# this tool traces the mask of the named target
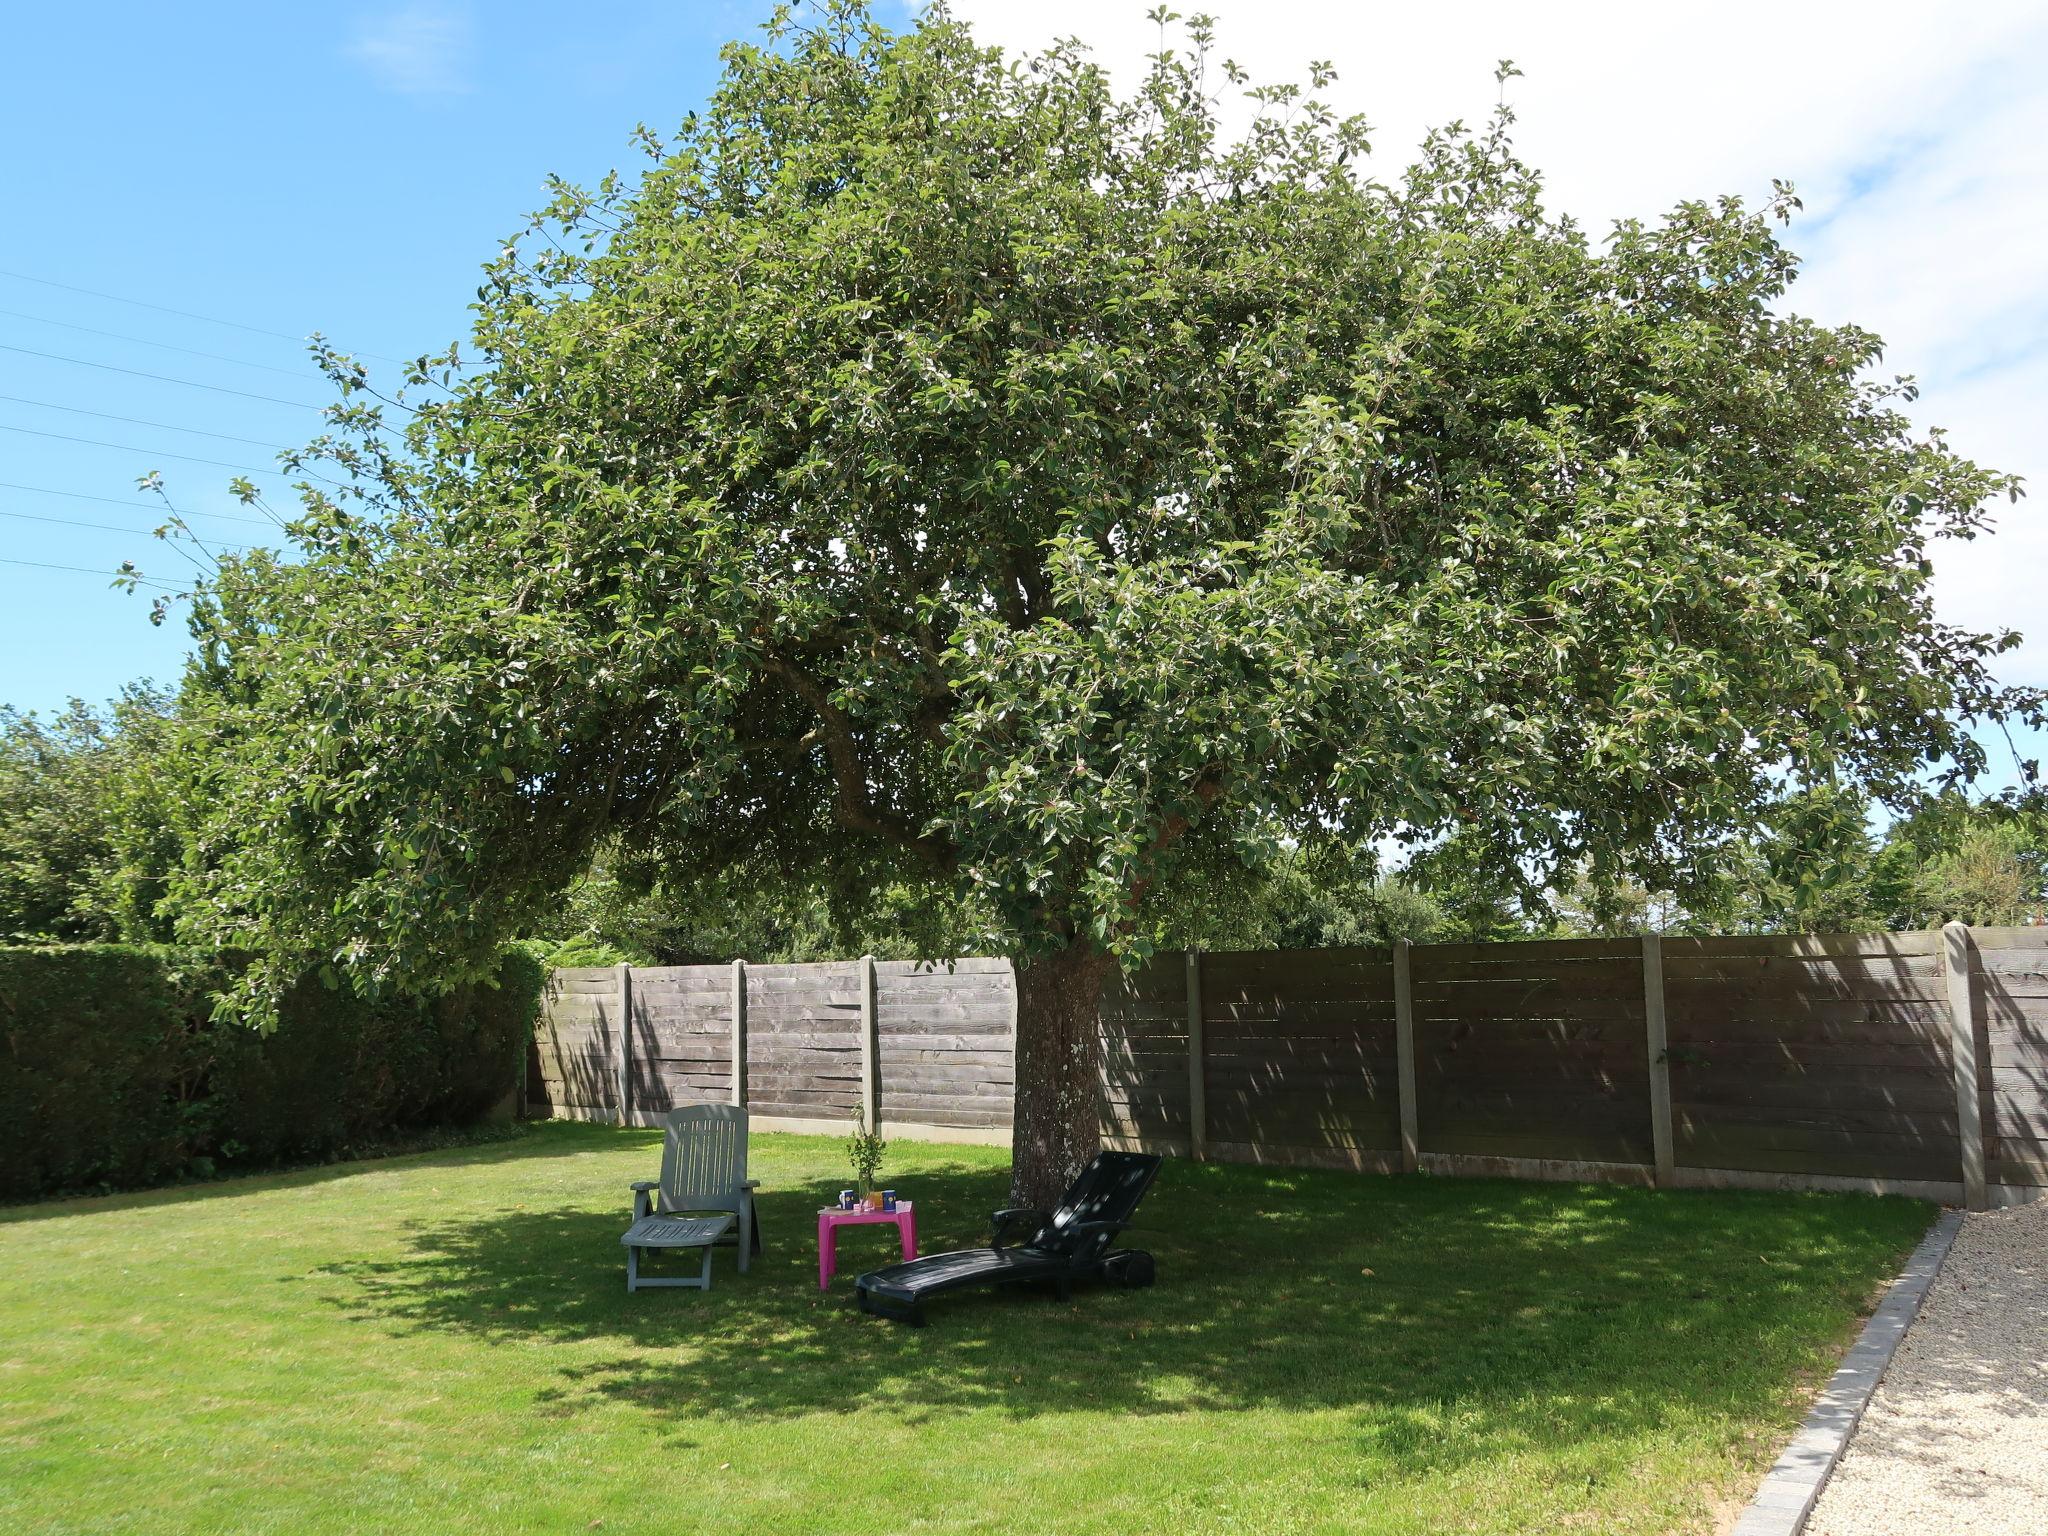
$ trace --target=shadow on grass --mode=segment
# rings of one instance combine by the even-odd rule
[[[505,1126],[502,1134],[490,1134],[451,1145],[411,1150],[401,1147],[342,1160],[230,1175],[214,1179],[98,1195],[64,1195],[16,1206],[0,1206],[0,1226],[95,1213],[110,1213],[239,1197],[266,1190],[298,1190],[396,1168],[413,1167],[459,1168],[512,1160],[571,1156],[617,1146],[618,1131],[611,1127],[562,1121]]]
[[[1149,1291],[1090,1290],[1061,1305],[1041,1291],[969,1293],[932,1305],[932,1327],[917,1332],[856,1313],[850,1277],[892,1258],[893,1228],[843,1231],[839,1276],[828,1296],[816,1289],[815,1214],[829,1183],[771,1190],[760,1203],[768,1251],[744,1277],[721,1250],[711,1291],[624,1292],[621,1210],[479,1211],[415,1228],[405,1259],[330,1265],[331,1302],[365,1325],[564,1347],[542,1411],[565,1417],[600,1403],[627,1403],[669,1420],[833,1414],[884,1405],[914,1421],[983,1408],[1022,1417],[1086,1409],[1140,1414],[1268,1408],[1369,1410],[1359,1429],[1372,1446],[1418,1468],[1500,1453],[1504,1446],[1623,1435],[1681,1411],[1739,1424],[1786,1417],[1798,1376],[1816,1367],[1926,1225],[1925,1206],[1859,1197],[1665,1193],[1600,1187],[1378,1177],[1171,1162],[1140,1214],[1147,1228],[1126,1240],[1158,1255],[1160,1284]],[[896,1176],[917,1197],[926,1252],[985,1242],[977,1216],[1004,1202],[1006,1174],[951,1162],[926,1148],[917,1168]]]

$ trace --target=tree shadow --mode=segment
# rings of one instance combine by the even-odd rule
[[[413,1228],[404,1258],[327,1266],[328,1301],[368,1327],[460,1333],[496,1344],[565,1346],[542,1412],[566,1418],[600,1404],[631,1404],[679,1431],[691,1420],[837,1414],[884,1406],[913,1424],[979,1409],[1024,1418],[1086,1410],[1154,1414],[1270,1408],[1360,1410],[1359,1434],[1413,1465],[1452,1464],[1514,1444],[1605,1437],[1655,1427],[1672,1411],[1753,1421],[1760,1403],[1778,1412],[1925,1225],[1925,1207],[1864,1197],[1685,1192],[1360,1175],[1171,1162],[1140,1214],[1146,1228],[1126,1240],[1156,1253],[1161,1281],[1151,1290],[1088,1289],[1063,1305],[1041,1291],[966,1293],[932,1305],[932,1327],[912,1331],[856,1312],[851,1277],[894,1258],[892,1227],[842,1231],[839,1275],[828,1295],[816,1288],[815,1211],[832,1193],[824,1184],[771,1191],[759,1202],[768,1249],[745,1277],[721,1250],[711,1291],[624,1292],[621,1209],[482,1210]],[[932,1161],[911,1173],[926,1252],[985,1242],[977,1215],[1004,1202],[1005,1172]]]

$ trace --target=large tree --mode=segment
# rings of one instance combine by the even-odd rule
[[[529,920],[610,835],[690,876],[971,898],[1018,969],[1016,1187],[1040,1201],[1096,1146],[1096,1000],[1117,964],[1147,953],[1175,900],[1291,844],[1456,839],[1537,888],[1568,869],[1674,887],[1790,783],[1833,782],[1903,803],[1935,762],[1968,775],[1981,757],[1960,722],[2022,706],[1986,670],[2008,637],[1957,633],[1930,610],[1928,540],[1975,531],[2008,482],[1911,431],[1868,332],[1818,327],[1779,307],[1796,268],[1765,211],[1706,201],[1595,240],[1548,211],[1499,119],[1434,135],[1400,176],[1364,174],[1365,129],[1293,88],[1246,89],[1197,20],[1124,97],[1077,46],[1006,60],[938,10],[897,36],[845,2],[726,50],[723,83],[637,178],[568,187],[485,270],[467,369],[423,359],[399,413],[348,358],[328,359],[351,399],[309,460],[346,492],[310,482],[297,562],[231,561],[196,610],[190,721],[210,820],[183,892],[193,933],[259,949],[277,977],[326,960],[361,984],[442,985],[485,968],[498,935]],[[1223,97],[1251,102],[1242,136],[1220,130]]]

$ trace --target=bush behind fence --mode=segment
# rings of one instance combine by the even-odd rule
[[[2048,1190],[2048,929],[1946,929],[1945,933],[1589,940],[1163,955],[1120,982],[1102,1007],[1102,1129],[1110,1142],[1233,1160],[1352,1168],[1602,1178],[1654,1183],[1874,1187],[1982,1203]],[[580,968],[552,973],[529,1070],[529,1106],[537,1112],[651,1123],[680,1103],[747,1101],[763,1128],[840,1130],[856,1108],[900,1134],[1006,1141],[1011,1108],[1014,990],[1006,961],[975,959],[935,965],[864,961],[817,965]]]

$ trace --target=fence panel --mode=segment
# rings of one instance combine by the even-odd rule
[[[1992,1183],[2029,1188],[2048,1186],[2048,928],[1975,929],[1979,965],[1973,979],[1977,1010],[1986,1023],[1979,1058],[1982,1112],[1987,1151],[1987,1176]]]
[[[1631,939],[1480,945],[1418,945],[1411,951],[1421,1153],[1586,1163],[1650,1164],[1653,1158],[1641,942]]]
[[[1948,1011],[1937,932],[1851,937],[1666,939],[1664,963],[1677,1159],[1688,1167],[1918,1181],[1953,1181],[1959,1177],[1959,1145]]]
[[[731,967],[715,965],[633,968],[630,993],[632,1025],[629,1058],[632,1109],[638,1121],[690,1104],[730,1103],[732,1084],[732,1034]]]
[[[891,1122],[989,1132],[1008,1131],[1015,1088],[1012,1041],[1015,993],[1010,964],[1000,959],[966,958],[947,963],[876,962],[876,1041],[880,1115],[885,1125]]]
[[[858,961],[822,964],[749,964],[746,968],[746,1101],[752,1115],[840,1123],[849,1121],[861,1101],[861,1003]]]
[[[535,1107],[565,1118],[599,1118],[617,1114],[618,973],[615,967],[560,969],[552,972],[544,989],[528,1066],[528,1102]]]
[[[1188,1031],[1185,955],[1174,952],[1160,955],[1122,977],[1113,976],[1106,985],[1099,1016],[1101,1051],[1100,1101],[1104,1137],[1111,1145],[1183,1154],[1189,1149]]]
[[[1204,1077],[1208,1143],[1212,1156],[1236,1160],[1385,1169],[1398,1159],[1400,1140],[1392,961],[1386,950],[1333,949],[1317,951],[1212,953],[1201,956],[1201,992],[1205,1042]]]

